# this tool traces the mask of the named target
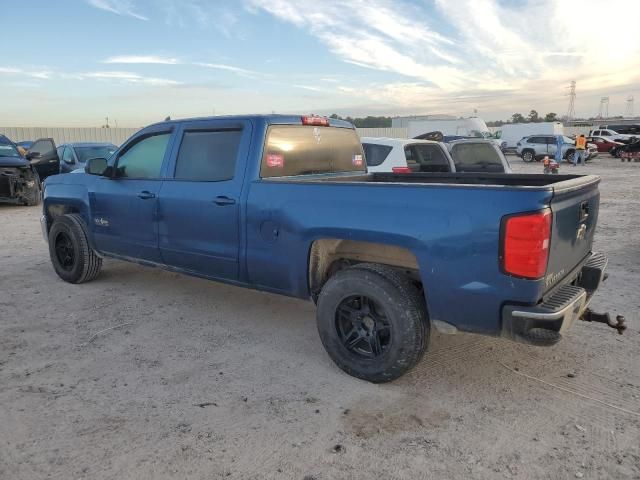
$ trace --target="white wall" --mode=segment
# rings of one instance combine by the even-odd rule
[[[407,128],[395,128],[357,128],[357,131],[360,137],[376,137],[399,138],[408,138],[407,133]]]
[[[42,138],[53,138],[57,145],[68,142],[109,142],[119,146],[139,129],[135,128],[69,128],[47,127],[0,127],[0,134],[4,135],[14,142],[26,141],[29,140],[33,141]]]

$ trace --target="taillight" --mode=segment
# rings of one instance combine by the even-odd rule
[[[410,167],[392,167],[392,172],[395,173],[412,173],[412,171]]]
[[[547,209],[539,213],[518,215],[507,217],[503,224],[502,266],[505,273],[528,279],[539,279],[543,277],[547,268],[551,230],[552,216],[551,211]]]
[[[302,123],[303,125],[320,126],[329,126],[329,120],[327,117],[313,116],[303,116],[301,117]]]

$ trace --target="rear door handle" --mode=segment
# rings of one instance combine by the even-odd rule
[[[142,199],[152,199],[156,197],[157,196],[153,193],[148,191],[142,191],[138,193],[137,196]]]
[[[235,204],[235,199],[230,198],[225,196],[219,196],[215,198],[214,202],[215,204],[220,206],[231,205]]]

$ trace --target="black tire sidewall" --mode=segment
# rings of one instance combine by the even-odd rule
[[[412,311],[417,305],[407,305],[407,300],[392,282],[377,273],[364,270],[349,269],[338,273],[327,282],[318,300],[317,315],[317,327],[322,342],[332,360],[343,370],[353,376],[374,382],[383,382],[392,380],[411,368],[424,351],[425,337],[425,326],[419,315]],[[391,341],[385,352],[379,357],[371,359],[361,357],[349,351],[342,343],[338,335],[335,324],[335,310],[344,299],[356,295],[365,295],[383,307],[391,328]]]
[[[72,220],[62,216],[54,221],[49,233],[49,251],[52,264],[58,276],[64,280],[71,283],[77,283],[82,277],[84,270],[84,265],[85,259],[83,253],[82,242],[78,235],[85,235]],[[55,250],[55,241],[59,233],[66,233],[71,240],[74,251],[74,264],[72,270],[65,270],[59,263]]]

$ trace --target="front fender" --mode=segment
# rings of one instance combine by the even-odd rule
[[[91,247],[94,248],[94,242],[92,229],[90,227],[92,220],[88,189],[83,185],[55,183],[45,182],[45,188],[43,196],[43,217],[45,220],[47,232],[55,220],[55,217],[70,213],[76,213],[80,215],[84,223],[85,231]]]

